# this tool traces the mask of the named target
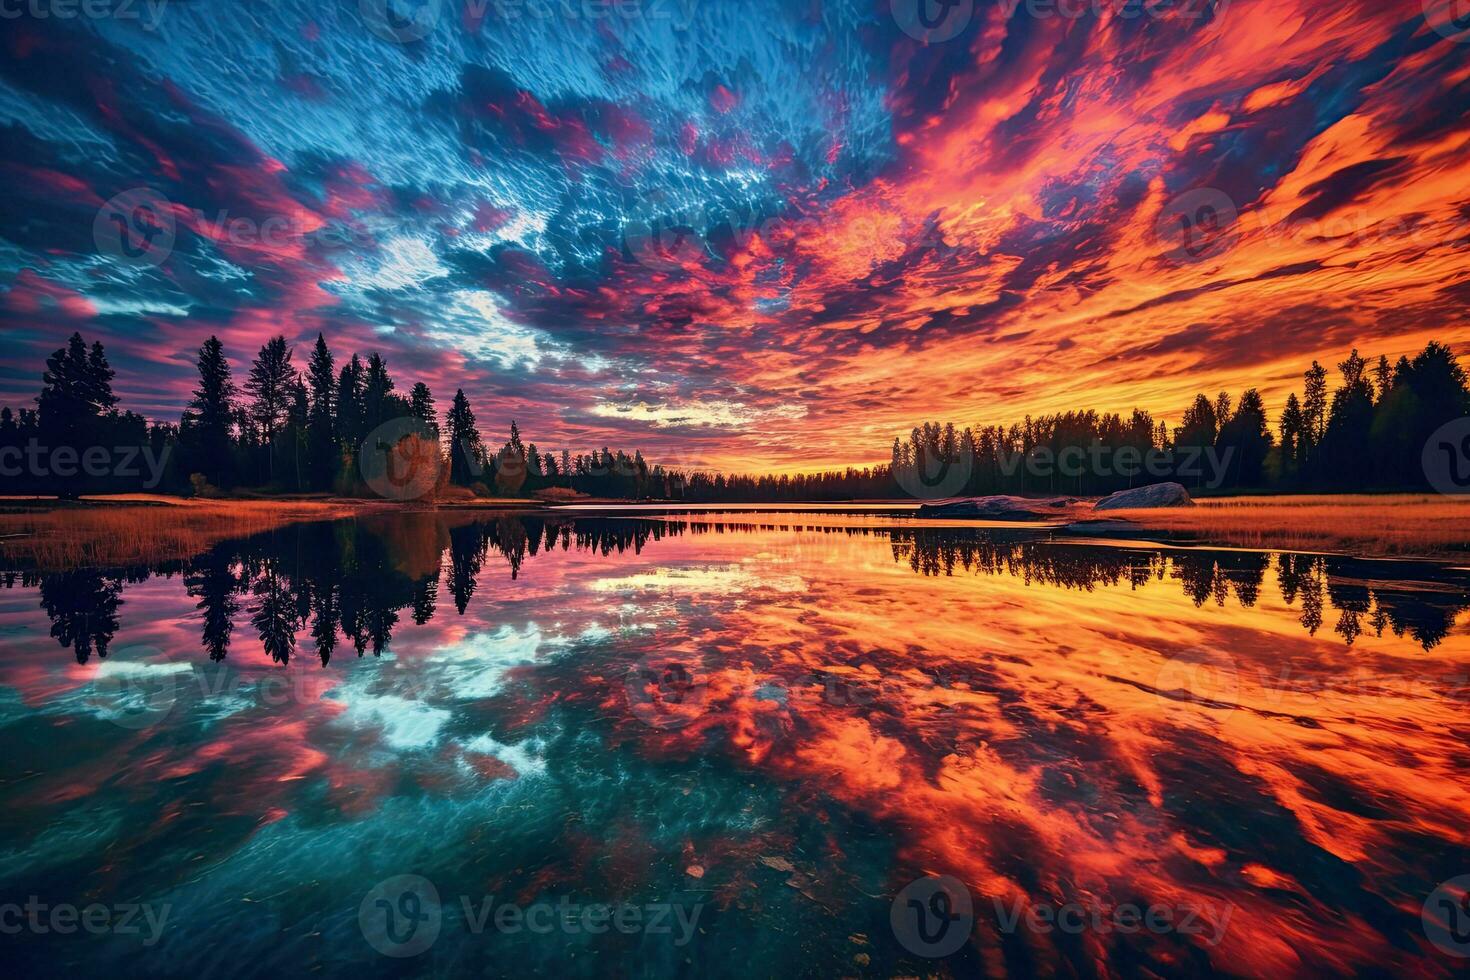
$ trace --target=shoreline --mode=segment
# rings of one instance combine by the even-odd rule
[[[567,502],[526,499],[460,498],[420,503],[333,497],[251,497],[193,498],[132,494],[64,501],[53,498],[0,497],[0,562],[45,570],[154,564],[193,557],[223,540],[252,535],[303,522],[352,519],[411,513],[543,515],[634,517],[638,515],[720,513],[868,514],[922,520],[924,527],[1007,527],[1016,523],[959,518],[918,518],[915,503],[899,501],[854,501],[837,503],[727,504],[636,503],[598,500]],[[1445,562],[1470,562],[1470,498],[1423,495],[1292,495],[1201,498],[1193,507],[1111,511],[1094,515],[1089,502],[1036,526],[1080,543],[1153,544],[1171,547],[1343,555],[1356,558]]]

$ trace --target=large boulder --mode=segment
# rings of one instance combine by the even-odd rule
[[[918,512],[920,517],[1027,521],[1051,519],[1063,516],[1077,501],[1072,497],[1034,498],[998,495],[981,497],[953,498],[922,504]]]
[[[1195,505],[1185,487],[1177,483],[1161,483],[1117,492],[1099,501],[1093,508],[1097,511],[1191,507]]]

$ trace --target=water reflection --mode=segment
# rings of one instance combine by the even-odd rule
[[[1422,563],[1384,563],[1316,555],[1097,546],[1065,543],[1039,531],[941,527],[793,525],[734,520],[502,517],[494,521],[452,520],[431,513],[400,518],[297,526],[218,546],[191,561],[146,568],[5,574],[0,584],[37,590],[54,638],[84,665],[95,654],[104,658],[118,628],[118,610],[126,583],[180,575],[201,616],[200,648],[215,662],[226,658],[240,609],[249,611],[249,625],[274,663],[289,663],[302,637],[326,666],[343,638],[359,656],[386,650],[405,610],[415,625],[430,623],[438,611],[441,578],[457,613],[464,616],[485,573],[519,579],[528,561],[551,560],[557,549],[598,555],[639,554],[651,543],[674,537],[783,531],[889,539],[895,562],[922,576],[1010,577],[1031,585],[1087,590],[1102,586],[1178,588],[1197,605],[1253,607],[1269,574],[1309,635],[1316,635],[1331,614],[1334,632],[1350,647],[1364,632],[1410,638],[1428,651],[1444,638],[1470,603],[1470,574]]]
[[[1451,974],[1420,928],[1420,910],[1436,885],[1470,868],[1470,780],[1464,775],[1470,592],[1465,573],[1417,563],[1070,544],[1043,530],[954,528],[883,519],[505,517],[415,515],[280,529],[166,567],[7,575],[0,606],[0,720],[18,753],[0,753],[0,895],[172,903],[172,926],[147,956],[121,939],[69,947],[61,937],[26,937],[20,965],[189,975],[239,960],[255,971],[328,975],[552,975],[918,975]],[[696,902],[704,911],[688,948],[631,935],[471,934],[459,898],[519,902]],[[447,908],[439,940],[421,959],[391,960],[363,940],[358,906],[382,881],[412,872],[432,880]],[[944,960],[924,960],[890,928],[891,903],[918,877],[951,874],[973,896],[975,923],[964,944]],[[1029,908],[1109,910],[1131,904],[1196,917],[1199,930],[1037,929],[1026,925]],[[146,681],[147,710],[122,714],[131,680]]]

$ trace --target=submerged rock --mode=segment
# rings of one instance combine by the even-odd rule
[[[1103,519],[1074,522],[1060,528],[1061,533],[1073,535],[1099,537],[1113,539],[1138,540],[1153,540],[1159,538],[1159,533],[1129,521]]]
[[[919,517],[954,517],[993,520],[1017,520],[1024,521],[1055,518],[1063,515],[1078,501],[1073,497],[1031,498],[1003,495],[979,497],[954,498],[926,503],[919,508]]]
[[[1099,511],[1185,507],[1193,507],[1194,503],[1185,487],[1177,483],[1162,483],[1118,492],[1100,500],[1093,509]]]

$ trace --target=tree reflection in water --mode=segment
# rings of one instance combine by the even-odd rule
[[[776,530],[888,538],[895,561],[921,576],[1012,576],[1037,587],[1090,590],[1103,586],[1180,589],[1196,604],[1255,606],[1267,574],[1273,574],[1285,603],[1300,610],[1300,625],[1314,636],[1335,612],[1334,630],[1349,647],[1364,631],[1410,637],[1427,650],[1441,642],[1470,603],[1470,577],[1426,563],[1383,563],[1317,555],[1097,546],[1067,543],[1033,530],[796,525],[748,520],[690,521],[677,518],[638,518],[505,516],[490,520],[431,513],[298,525],[217,546],[187,562],[120,569],[6,573],[0,583],[36,589],[56,640],[81,662],[106,655],[116,633],[124,585],[179,574],[201,617],[201,648],[213,662],[226,659],[240,610],[274,662],[288,664],[303,632],[324,667],[344,637],[360,657],[387,649],[404,610],[418,626],[439,616],[440,576],[458,615],[464,615],[487,568],[517,581],[528,565],[559,550],[610,556],[642,550],[668,537]]]

